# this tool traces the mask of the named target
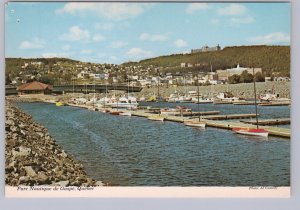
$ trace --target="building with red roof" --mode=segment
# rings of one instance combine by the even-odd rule
[[[51,94],[54,86],[46,84],[35,81],[33,82],[20,85],[17,89],[19,95],[30,94]]]

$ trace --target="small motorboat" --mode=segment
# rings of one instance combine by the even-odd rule
[[[258,128],[234,128],[232,129],[235,133],[247,135],[256,136],[268,137],[268,131],[264,129]]]
[[[120,111],[112,111],[114,110],[110,111],[110,114],[113,115],[121,115],[119,114],[124,112]]]
[[[56,106],[66,106],[66,103],[65,103],[61,101],[57,102],[56,101]]]
[[[149,116],[148,118],[149,120],[158,121],[164,121],[164,117],[155,115],[153,116]]]
[[[205,128],[206,127],[206,123],[201,121],[194,121],[188,120],[190,121],[184,121],[184,123],[186,126],[197,127]]]

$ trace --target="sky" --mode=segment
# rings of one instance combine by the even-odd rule
[[[264,44],[269,45],[290,45],[291,22],[290,17],[291,7],[290,3],[130,3],[72,2],[8,2],[5,7],[5,57],[21,57],[25,58],[46,57],[64,57],[87,62],[120,64],[129,61],[137,61],[148,58],[179,53],[188,53],[192,49],[200,48],[205,45],[212,46],[219,45],[223,48],[227,46],[256,45]]]

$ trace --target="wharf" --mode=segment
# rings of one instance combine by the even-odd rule
[[[285,125],[290,124],[291,121],[290,118],[279,118],[277,119],[259,119],[257,124],[256,120],[241,120],[240,122],[246,123],[249,124],[258,125],[256,124],[261,125]]]
[[[268,103],[260,103],[257,105],[262,106],[288,106],[292,104],[289,102],[270,102]]]
[[[234,102],[233,105],[255,105],[255,102],[250,101],[247,101],[243,102]]]
[[[203,119],[212,120],[224,120],[237,119],[254,118],[256,117],[256,114],[230,114],[228,115],[218,115],[206,116],[202,117]]]
[[[214,105],[218,105],[221,104],[219,105],[224,104],[231,104],[234,102],[228,101],[214,101],[213,103]]]

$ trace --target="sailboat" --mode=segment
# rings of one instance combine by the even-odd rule
[[[258,122],[258,115],[257,104],[256,87],[254,73],[254,67],[253,70],[253,75],[254,93],[255,103],[256,119],[256,123],[257,127],[255,128],[248,128],[234,127],[232,130],[236,133],[246,135],[257,136],[268,137],[268,131],[264,129],[260,128],[259,129]]]
[[[188,126],[195,127],[205,128],[206,127],[206,123],[201,121],[201,117],[199,114],[199,121],[194,121],[190,120],[184,121],[184,124]],[[198,101],[197,105],[198,111],[199,113],[199,104],[200,106],[199,99],[200,101],[199,97],[200,93],[199,95],[199,86],[198,75],[197,78],[197,95]]]

